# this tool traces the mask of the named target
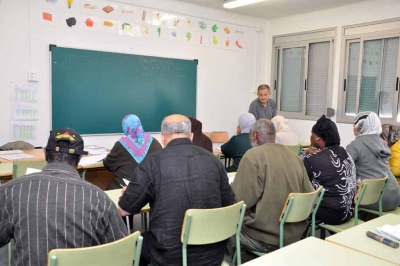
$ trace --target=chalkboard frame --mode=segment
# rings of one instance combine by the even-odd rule
[[[83,135],[113,135],[122,133],[122,128],[121,123],[123,116],[129,113],[137,114],[140,118],[146,132],[159,132],[162,118],[173,113],[179,113],[190,116],[196,117],[197,87],[197,59],[192,60],[151,56],[104,51],[81,49],[77,48],[61,47],[54,45],[49,45],[50,57],[50,92],[51,110],[50,114],[51,124],[51,129],[63,127],[72,127]],[[96,83],[89,83],[89,87],[79,84],[75,87],[83,86],[86,91],[81,91],[83,95],[76,95],[81,93],[74,93],[75,86],[64,85],[71,81],[73,85],[74,79],[67,79],[65,76],[60,79],[60,67],[55,67],[57,62],[60,64],[58,52],[71,52],[69,51],[86,54],[89,58],[95,54],[101,57],[104,56],[113,60],[123,60],[122,56],[132,59],[143,60],[141,62],[154,62],[155,65],[160,64],[165,67],[163,64],[172,65],[177,72],[170,79],[171,70],[166,68],[158,71],[164,71],[166,76],[163,80],[168,79],[167,83],[163,81],[161,89],[153,87],[151,88],[154,98],[145,98],[151,102],[141,103],[136,103],[135,108],[130,108],[125,101],[123,107],[126,111],[121,111],[111,119],[108,115],[109,109],[106,111],[107,118],[103,118],[99,111],[97,116],[93,116],[92,109],[99,99],[100,95],[96,98],[88,97],[97,94],[95,88]],[[113,109],[120,110],[119,102],[112,102],[111,97],[106,100],[111,101],[111,113]],[[166,97],[164,85],[176,93],[170,93],[171,97]],[[143,75],[155,72],[148,69],[137,69]],[[100,126],[104,119],[108,125],[113,125],[108,129],[104,130],[105,126]],[[81,100],[86,94],[87,105],[83,105]],[[151,84],[157,81],[153,78],[145,81]],[[65,59],[64,63],[67,65],[72,63]],[[72,87],[72,91],[69,95],[67,91]],[[76,76],[77,83],[82,79]],[[78,74],[74,73],[66,73],[73,76]],[[80,121],[87,116],[87,121]],[[69,115],[73,115],[74,119],[70,118]],[[154,105],[158,110],[153,110]],[[102,83],[96,84],[102,87]],[[159,92],[162,96],[156,96]],[[71,67],[72,72],[76,70]],[[79,56],[76,60],[81,60]],[[146,89],[142,89],[141,94]],[[149,115],[152,111],[153,115]]]

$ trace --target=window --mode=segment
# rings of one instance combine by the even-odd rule
[[[326,113],[330,97],[331,81],[333,43],[335,34],[335,30],[325,30],[321,31],[285,36],[274,36],[274,53],[275,57],[272,75],[273,79],[272,83],[279,114],[289,118],[308,119],[315,119]]]
[[[378,114],[383,123],[391,123],[398,122],[400,118],[399,97],[399,48],[400,26],[399,20],[390,22],[382,22],[371,25],[364,25],[345,28],[343,32],[344,38],[344,62],[342,70],[343,86],[339,93],[339,114],[338,119],[341,122],[353,122],[355,115],[361,112],[368,111],[372,111]]]

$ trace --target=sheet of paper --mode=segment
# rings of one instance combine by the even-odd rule
[[[400,224],[394,225],[394,226],[386,224],[385,225],[381,227],[377,227],[377,231],[382,234],[386,236],[388,236],[398,240],[400,240]]]
[[[4,155],[0,155],[1,158],[8,160],[18,160],[22,159],[33,158],[34,156],[23,153],[19,154],[12,154]]]
[[[107,154],[103,154],[99,155],[87,156],[81,158],[79,165],[83,166],[97,164],[107,156]]]
[[[236,173],[237,172],[230,172],[232,173],[228,173],[229,184],[231,184],[234,180]]]
[[[91,146],[85,146],[84,150],[88,152],[90,153],[88,154],[99,155],[103,154],[108,153],[107,149],[103,147],[99,147],[94,145],[89,145]]]
[[[28,167],[26,170],[25,174],[30,174],[40,172],[42,171],[39,169],[32,168]]]
[[[123,179],[124,183],[127,185],[129,185],[130,181],[124,178]]]
[[[5,151],[0,151],[0,155],[16,154],[20,154],[24,152],[21,150],[7,150]]]

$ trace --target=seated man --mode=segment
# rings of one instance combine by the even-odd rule
[[[14,244],[12,259],[12,265],[46,265],[48,252],[53,249],[62,248],[79,248],[99,245],[115,241],[122,238],[128,234],[127,230],[114,204],[101,189],[81,179],[76,168],[82,155],[88,153],[84,151],[84,142],[80,135],[72,129],[59,129],[50,134],[45,151],[45,156],[48,163],[41,172],[24,176],[11,181],[0,187],[0,211],[1,215],[0,226],[0,247],[8,243],[10,239],[14,239]]]
[[[161,126],[161,142],[165,148],[157,151],[144,159],[136,169],[129,184],[119,202],[119,210],[122,216],[137,213],[150,201],[150,231],[143,234],[144,240],[142,252],[141,265],[146,265],[150,262],[154,266],[182,265],[182,246],[180,238],[185,211],[192,208],[200,209],[225,207],[234,203],[233,194],[229,184],[227,175],[223,166],[213,154],[202,148],[195,145],[191,142],[191,123],[187,117],[180,115],[171,115],[164,119]],[[226,246],[226,241],[208,245],[188,246],[188,265],[221,266]]]
[[[241,244],[246,248],[266,253],[277,249],[279,245],[279,218],[287,197],[289,193],[296,192],[306,193],[314,191],[309,180],[301,158],[281,144],[275,144],[275,139],[276,135],[273,123],[266,119],[260,119],[253,124],[250,133],[250,138],[253,148],[247,151],[241,161],[232,186],[237,201],[243,200],[247,206],[247,210],[244,220],[241,237]],[[300,239],[303,232],[306,228],[307,222],[302,222],[285,224],[285,229],[284,242],[286,246]]]

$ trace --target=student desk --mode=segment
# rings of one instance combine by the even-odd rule
[[[370,238],[366,236],[366,232],[370,231],[381,235],[383,235],[377,232],[376,228],[385,225],[383,224],[395,225],[400,223],[400,215],[391,214],[387,214],[346,230],[329,237],[325,240],[332,243],[357,251],[364,253],[389,262],[394,263],[398,265],[400,264],[400,248],[396,249],[379,242]],[[393,238],[392,240],[399,242]],[[370,265],[374,265],[371,262]]]
[[[77,166],[78,171],[86,171],[86,180],[95,185],[96,185],[105,191],[109,184],[115,180],[113,173],[106,170],[104,166],[102,161],[97,164],[90,165],[86,166]],[[13,161],[11,161],[0,158],[0,180],[9,180],[12,178],[13,166]],[[34,149],[32,150],[23,150],[24,153],[34,156],[33,158],[22,159],[19,161],[36,161],[45,160],[45,157],[43,149]]]
[[[284,247],[280,249],[243,264],[243,266],[263,266],[267,265],[282,266],[300,265],[313,266],[335,266],[339,265],[344,266],[367,265],[393,265],[390,263],[370,256],[341,246],[330,243],[314,237],[309,237],[305,239]]]

